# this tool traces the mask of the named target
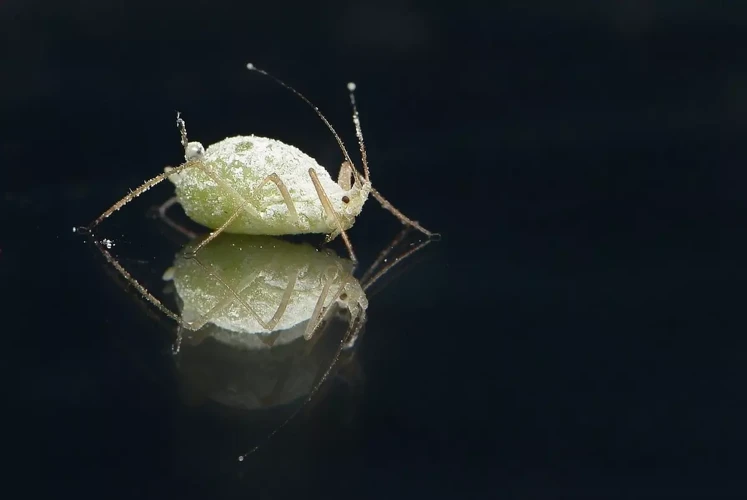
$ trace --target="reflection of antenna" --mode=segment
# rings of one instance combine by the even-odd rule
[[[358,306],[355,314],[351,311],[351,318],[349,327],[336,350],[331,363],[300,406],[278,426],[269,433],[262,441],[247,452],[238,457],[238,461],[243,461],[250,455],[257,451],[268,442],[292,421],[305,409],[327,380],[330,374],[337,364],[344,349],[353,344],[361,332],[366,322],[366,311]],[[428,239],[415,246],[400,256],[396,257],[374,274],[375,269],[388,260],[387,256],[400,244],[411,229],[411,227],[405,227],[380,254],[377,259],[366,272],[361,281],[361,285],[364,291],[403,261],[430,243],[433,239]],[[366,276],[373,276],[366,282]],[[339,299],[339,291],[334,300]],[[328,312],[333,310],[329,307]]]
[[[365,310],[359,307],[357,315],[352,315],[350,325],[347,331],[336,350],[333,358],[329,366],[322,375],[320,379],[312,388],[310,392],[301,405],[285,420],[265,437],[262,442],[254,446],[252,449],[238,457],[238,461],[243,461],[250,455],[254,453],[267,443],[301,413],[307,406],[323,385],[336,365],[344,348],[348,343],[350,338],[355,338],[359,333],[366,321]]]

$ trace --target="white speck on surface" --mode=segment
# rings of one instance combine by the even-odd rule
[[[348,90],[351,91],[351,92],[356,90],[356,84],[353,82],[349,82],[347,85]]]
[[[72,230],[73,233],[76,233],[77,232],[77,228],[75,227],[73,227]]]
[[[104,239],[100,242],[109,249],[110,249],[115,246],[114,242],[112,240],[106,239]]]

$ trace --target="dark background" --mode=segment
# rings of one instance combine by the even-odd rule
[[[0,6],[0,281],[0,309],[3,313],[6,477],[24,488],[24,496],[74,494],[79,497],[156,498],[426,497],[445,498],[744,498],[747,439],[747,342],[744,325],[745,132],[747,123],[747,3],[644,1],[372,2],[0,1]],[[107,277],[97,256],[70,228],[88,223],[125,192],[182,158],[173,113],[184,112],[191,138],[209,144],[230,135],[256,133],[296,145],[336,172],[341,156],[332,137],[308,109],[282,89],[243,69],[249,60],[287,80],[318,105],[357,154],[344,84],[355,80],[375,186],[408,214],[445,237],[371,301],[369,323],[358,353],[366,384],[359,392],[335,380],[311,410],[243,465],[233,458],[251,446],[249,417],[186,404],[179,396],[170,348],[174,332],[150,317]],[[372,201],[350,234],[364,263],[396,233],[399,225]],[[138,209],[118,213],[119,223],[144,221],[145,207],[169,196],[167,186]],[[137,241],[143,256],[161,253],[160,239]]]

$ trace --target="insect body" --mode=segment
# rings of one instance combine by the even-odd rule
[[[367,159],[354,93],[355,84],[348,84],[355,128],[360,148],[363,173],[358,171],[334,128],[307,98],[277,78],[249,64],[247,68],[265,75],[292,92],[310,106],[333,134],[344,156],[337,182],[313,159],[296,148],[273,139],[253,136],[239,136],[225,139],[205,149],[199,142],[188,142],[185,122],[177,115],[177,120],[186,162],[146,182],[116,203],[95,220],[87,229],[90,233],[99,223],[133,199],[168,177],[176,186],[176,197],[189,217],[213,230],[195,249],[195,253],[222,232],[262,235],[275,235],[309,233],[327,234],[327,242],[341,235],[352,260],[357,261],[345,230],[350,229],[370,194],[404,224],[415,228],[429,237],[437,236],[403,214],[384,198],[371,184]]]
[[[328,172],[312,158],[296,148],[273,139],[254,136],[239,136],[225,139],[204,150],[200,143],[192,142],[187,144],[188,162],[194,167],[168,177],[176,185],[176,196],[189,217],[202,225],[232,233],[260,235],[276,235],[310,233],[338,234],[351,227],[369,195],[371,187],[370,182],[351,182],[352,170],[345,164],[342,169],[339,184],[333,181]]]

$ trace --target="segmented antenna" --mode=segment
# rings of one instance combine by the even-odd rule
[[[263,441],[244,454],[238,456],[238,461],[242,462],[249,456],[256,452],[289,424],[305,409],[327,380],[332,371],[337,364],[344,349],[348,344],[349,340],[358,336],[366,321],[365,309],[360,308],[360,305],[356,310],[356,314],[351,313],[351,324],[337,347],[331,363],[299,407],[277,427],[269,434],[265,437]]]
[[[187,135],[185,122],[181,117],[181,113],[177,110],[177,116],[176,120],[177,126],[179,130],[181,139],[181,143],[186,154],[188,144],[188,140]]]
[[[280,85],[293,93],[311,107],[331,132],[334,136],[341,150],[346,161],[348,161],[353,168],[355,175],[360,175],[355,167],[353,162],[339,135],[323,114],[319,110],[310,100],[294,88],[277,77],[257,67],[252,63],[247,63],[246,67],[251,71],[254,71],[263,75],[271,79]],[[360,140],[362,141],[362,136],[359,136]],[[366,174],[366,180],[368,177]]]
[[[307,407],[329,377],[333,369],[337,364],[344,349],[350,346],[352,341],[357,339],[366,322],[366,309],[359,306],[350,310],[351,319],[347,330],[336,349],[335,353],[330,364],[319,380],[312,388],[310,392],[298,408],[259,443],[245,453],[238,456],[238,461],[242,462],[266,444],[283,429]],[[411,248],[401,255],[388,262],[387,256],[399,245],[412,228],[407,226],[395,238],[380,254],[376,261],[366,273],[367,278],[361,280],[361,285],[364,291],[369,289],[372,285],[394,268],[430,243],[433,239],[428,239]],[[325,322],[333,310],[331,306],[319,320],[318,324]],[[345,288],[341,286],[331,303],[336,302]]]
[[[370,182],[369,169],[367,159],[367,155],[360,123],[359,115],[355,98],[354,92],[356,89],[356,85],[354,82],[350,82],[346,85],[349,91],[349,96],[353,111],[353,121],[355,126],[356,134],[359,144],[364,172],[365,179]]]

